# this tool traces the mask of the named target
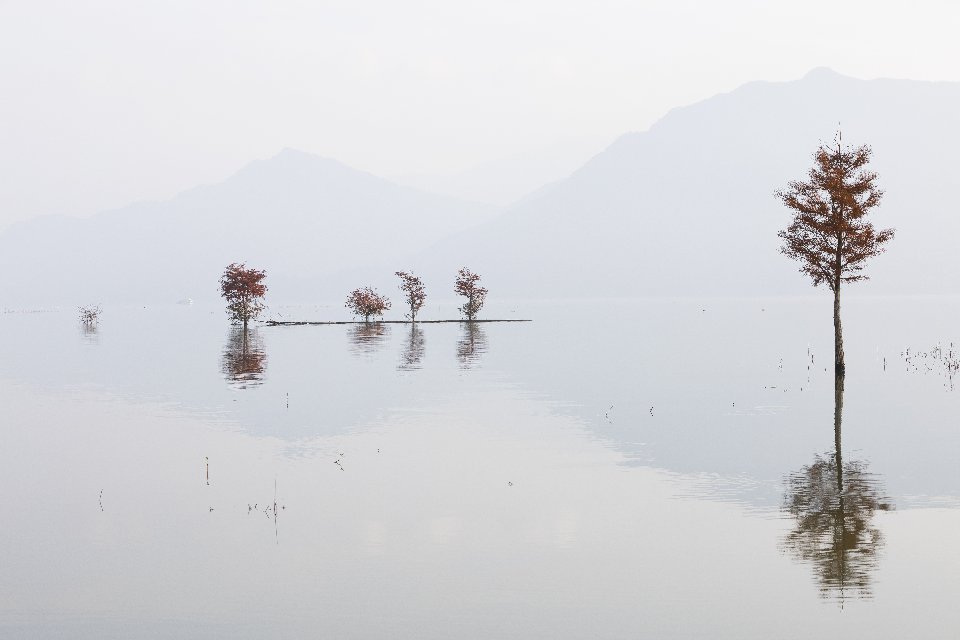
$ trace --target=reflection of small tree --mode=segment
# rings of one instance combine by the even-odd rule
[[[221,369],[227,380],[240,388],[261,384],[266,364],[266,352],[262,341],[256,329],[244,329],[240,327],[235,327],[230,330],[222,356]]]
[[[425,349],[425,341],[423,331],[415,324],[411,324],[410,332],[407,343],[401,355],[401,361],[398,368],[402,370],[419,368]]]
[[[80,334],[84,342],[91,345],[99,344],[100,340],[99,333],[99,328],[97,324],[80,323]]]
[[[487,338],[486,334],[480,325],[471,322],[462,324],[462,334],[457,345],[457,356],[461,369],[467,369],[471,368],[478,362],[480,357],[487,349]]]
[[[782,508],[795,519],[795,527],[783,539],[783,546],[801,560],[812,564],[822,595],[827,596],[834,592],[842,603],[848,589],[868,598],[871,593],[870,584],[883,543],[881,532],[871,523],[875,512],[891,510],[893,506],[883,495],[875,476],[868,472],[866,463],[859,461],[843,461],[840,440],[840,427],[842,408],[843,376],[837,378],[835,414],[835,451],[833,455],[816,456],[812,464],[789,476]]]
[[[387,297],[379,295],[372,287],[365,287],[356,289],[350,293],[346,301],[345,306],[356,316],[363,316],[366,323],[370,322],[371,317],[382,316],[384,312],[391,308],[391,303]]]
[[[417,312],[423,307],[426,297],[424,285],[419,278],[410,273],[398,271],[394,274],[401,278],[401,283],[399,287],[405,294],[405,300],[410,310],[408,317],[412,322],[416,321]]]
[[[479,286],[480,276],[471,272],[470,270],[464,267],[458,273],[455,283],[455,293],[467,298],[466,302],[459,309],[466,319],[470,321],[474,320],[484,303],[486,294],[489,293],[487,289]]]
[[[98,304],[93,306],[84,306],[78,307],[78,314],[80,322],[84,327],[93,328],[98,324],[101,312],[101,308]]]
[[[389,325],[385,325],[380,323],[364,323],[354,325],[350,327],[349,338],[354,352],[362,354],[372,354],[385,343],[390,334]]]
[[[267,290],[266,285],[262,282],[265,277],[265,270],[247,269],[244,264],[233,263],[227,266],[220,280],[221,295],[227,302],[227,311],[233,324],[242,324],[246,329],[249,321],[255,318],[266,308],[262,300]]]

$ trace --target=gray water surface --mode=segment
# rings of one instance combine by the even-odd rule
[[[430,638],[662,638],[949,637],[959,626],[960,554],[954,542],[960,528],[960,439],[951,340],[960,344],[960,300],[939,298],[887,299],[849,298],[844,306],[848,370],[840,396],[833,374],[830,299],[514,302],[491,306],[488,317],[533,318],[533,323],[253,327],[246,333],[228,325],[222,310],[192,306],[105,309],[97,329],[81,329],[72,310],[0,313],[0,480],[4,489],[0,538],[0,636],[27,638],[285,637]],[[284,318],[327,319],[332,308],[283,307]]]

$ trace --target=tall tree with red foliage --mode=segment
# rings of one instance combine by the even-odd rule
[[[227,311],[233,324],[242,324],[245,331],[250,320],[255,319],[265,308],[263,301],[267,288],[263,281],[265,277],[265,270],[247,269],[243,263],[233,263],[227,266],[220,280],[221,295],[227,302]]]
[[[826,284],[834,294],[835,372],[839,377],[845,373],[844,354],[840,313],[841,284],[869,279],[863,272],[866,261],[884,251],[884,244],[894,237],[894,229],[877,230],[866,218],[871,209],[879,205],[884,192],[877,186],[877,173],[866,169],[873,153],[869,146],[844,147],[838,131],[835,147],[821,145],[814,155],[815,164],[809,171],[807,181],[791,181],[786,189],[775,193],[783,204],[794,212],[793,222],[777,235],[784,241],[780,252],[800,262],[800,270],[812,279],[814,286]]]

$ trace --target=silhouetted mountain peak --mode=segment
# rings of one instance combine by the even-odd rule
[[[507,289],[510,295],[750,295],[810,292],[810,287],[791,262],[780,255],[777,232],[789,223],[789,215],[772,194],[791,180],[804,177],[818,144],[831,141],[839,125],[848,144],[870,144],[876,153],[871,167],[879,172],[886,195],[874,218],[876,225],[897,227],[897,240],[867,267],[873,280],[849,288],[866,293],[935,293],[955,291],[957,278],[951,238],[960,234],[960,221],[948,214],[951,196],[949,176],[960,172],[960,163],[946,151],[960,143],[960,83],[901,80],[859,80],[820,67],[791,82],[754,82],[671,111],[645,131],[626,133],[568,178],[480,228],[437,249],[437,256],[460,255],[489,280],[491,289]]]
[[[165,202],[132,205],[84,220],[36,219],[0,235],[0,268],[18,266],[25,275],[16,282],[0,283],[0,295],[57,301],[74,297],[113,301],[192,298],[202,299],[226,264],[240,260],[270,271],[272,291],[283,291],[283,282],[315,278],[383,262],[390,264],[383,272],[391,277],[401,257],[424,248],[446,236],[488,219],[498,209],[404,187],[331,159],[293,149],[285,149],[274,156],[252,162],[221,183],[191,189]]]
[[[349,166],[334,159],[290,148],[285,148],[275,155],[251,162],[225,181],[230,184],[241,183],[277,183],[284,186],[293,183],[302,183],[306,186],[312,183],[321,184],[358,181],[391,184],[385,180],[366,172]]]
[[[816,69],[792,82],[754,82],[670,112],[646,131],[625,134],[571,175],[485,224],[495,210],[403,187],[322,156],[291,149],[250,164],[225,182],[158,203],[70,224],[38,220],[0,236],[0,270],[11,275],[0,284],[0,293],[41,293],[43,301],[57,302],[70,295],[107,302],[149,292],[154,299],[200,298],[228,262],[245,261],[271,272],[271,292],[282,292],[281,275],[307,283],[351,269],[365,270],[361,282],[354,271],[328,288],[329,296],[362,284],[391,287],[396,268],[413,269],[428,282],[446,282],[451,271],[467,263],[498,295],[520,297],[671,295],[761,295],[811,292],[796,266],[780,254],[777,232],[789,222],[789,215],[772,194],[790,180],[804,177],[818,143],[830,140],[841,122],[845,141],[872,144],[885,197],[874,223],[897,228],[896,241],[867,268],[873,280],[850,288],[862,292],[931,293],[954,291],[959,281],[952,238],[960,235],[960,220],[951,214],[952,180],[960,164],[948,151],[960,143],[960,83],[853,79],[827,69]],[[326,299],[312,284],[301,287],[300,299]]]
[[[830,68],[825,66],[821,66],[819,67],[814,67],[803,76],[801,80],[841,79],[848,80],[855,80],[855,78],[841,74]]]

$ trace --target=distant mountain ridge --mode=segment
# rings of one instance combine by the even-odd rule
[[[960,291],[954,244],[960,233],[960,217],[953,212],[952,177],[960,174],[960,161],[953,152],[960,140],[960,83],[936,83],[901,80],[855,80],[825,69],[815,69],[797,82],[754,82],[694,104],[672,110],[646,132],[625,134],[571,176],[467,234],[445,240],[418,257],[425,273],[457,257],[485,275],[492,291],[520,297],[691,296],[755,296],[810,293],[809,285],[791,262],[779,254],[777,231],[788,225],[790,215],[772,194],[790,180],[804,178],[820,141],[830,142],[840,125],[845,143],[873,145],[873,164],[886,195],[874,218],[878,227],[893,226],[898,232],[887,253],[873,260],[868,269],[873,281],[849,287],[849,291],[880,294],[945,293]]]
[[[493,216],[498,210],[489,206],[462,202],[400,186],[326,158],[288,149],[269,159],[252,162],[222,183],[191,189],[166,202],[136,204],[82,220],[51,216],[17,224],[0,234],[0,267],[9,275],[0,282],[0,305],[7,300],[46,303],[86,301],[132,302],[216,298],[216,282],[225,265],[236,260],[267,269],[272,290],[295,295],[284,283],[308,276],[316,277],[416,252],[443,237]]]
[[[174,301],[184,297],[215,298],[217,277],[227,263],[239,260],[268,270],[272,300],[336,300],[350,287],[366,284],[394,288],[393,270],[411,270],[423,276],[434,299],[451,297],[453,273],[464,264],[482,275],[493,297],[544,298],[631,296],[757,296],[810,293],[810,287],[791,262],[779,254],[777,232],[788,224],[790,215],[772,194],[792,179],[804,178],[820,141],[830,142],[839,124],[846,142],[874,146],[874,168],[886,193],[874,223],[898,229],[887,253],[873,260],[867,271],[874,280],[848,288],[862,294],[960,293],[955,243],[960,231],[952,187],[960,165],[954,151],[960,144],[960,83],[852,79],[825,69],[817,69],[792,82],[754,82],[691,105],[673,109],[647,131],[625,134],[567,178],[540,189],[505,211],[403,187],[327,159],[287,149],[272,159],[253,162],[223,183],[192,189],[168,202],[134,205],[85,220],[49,217],[17,225],[0,234],[0,307],[18,299],[49,304],[73,301]]]

